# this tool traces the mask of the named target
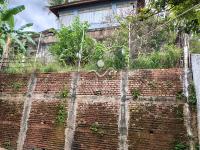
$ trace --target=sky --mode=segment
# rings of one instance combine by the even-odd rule
[[[28,30],[36,31],[37,32],[45,30],[51,28],[57,28],[58,26],[58,24],[57,19],[55,15],[49,11],[48,7],[45,7],[48,5],[47,0],[9,0],[9,7],[11,8],[15,6],[21,5],[25,5],[26,9],[22,12],[16,15],[15,18],[16,28],[18,28],[23,25],[29,23],[33,23],[33,27],[32,27],[29,29]]]

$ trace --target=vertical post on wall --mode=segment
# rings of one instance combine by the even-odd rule
[[[184,34],[184,80],[183,85],[184,83],[183,87],[184,86],[183,88],[184,94],[187,100],[187,101],[184,106],[184,116],[185,124],[187,132],[187,134],[189,138],[189,142],[190,150],[195,150],[195,146],[193,136],[191,124],[191,114],[189,106],[189,102],[188,100],[189,94],[188,90],[189,84],[188,77],[189,69],[188,65],[189,67],[189,38],[188,34]]]

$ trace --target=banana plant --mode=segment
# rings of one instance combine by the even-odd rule
[[[4,0],[0,0],[0,56],[1,60],[0,69],[3,67],[6,67],[8,64],[9,58],[10,48],[12,45],[13,44],[19,46],[22,51],[25,52],[26,50],[25,46],[27,42],[28,43],[35,44],[31,37],[32,36],[32,32],[28,32],[23,30],[26,28],[32,26],[32,24],[27,24],[23,26],[17,30],[13,29],[15,28],[14,16],[19,13],[23,11],[26,8],[23,5],[12,8],[8,8],[8,2]]]

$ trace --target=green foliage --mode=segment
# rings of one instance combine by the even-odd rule
[[[57,34],[58,42],[51,47],[50,50],[53,55],[57,57],[59,61],[67,65],[74,65],[76,64],[78,60],[77,55],[79,52],[81,48],[81,44],[83,44],[82,58],[82,63],[80,64],[87,64],[89,61],[91,57],[92,51],[94,47],[94,41],[86,34],[85,33],[84,42],[82,43],[83,32],[85,32],[87,31],[89,26],[88,25],[87,23],[81,23],[78,17],[73,22],[71,26],[67,27],[62,27],[60,31]]]
[[[148,85],[151,87],[149,88],[156,89],[157,85],[158,84],[154,81],[149,81]]]
[[[2,146],[8,150],[13,150],[10,139],[9,141],[4,142],[2,145]]]
[[[57,112],[56,123],[59,125],[63,125],[64,124],[66,120],[67,114],[65,106],[66,101],[62,101],[64,102],[60,102],[57,107]]]
[[[8,4],[7,1],[2,1],[4,2],[0,3],[0,8],[1,6],[0,13],[0,23],[3,24],[1,23],[6,23],[13,29],[15,24],[14,21],[14,15],[15,15],[23,11],[24,9],[25,11],[25,6],[23,5],[17,6],[13,8],[8,8]]]
[[[96,134],[102,136],[106,133],[105,132],[102,128],[100,124],[97,122],[96,122],[92,124],[90,128],[91,131]]]
[[[140,90],[138,89],[133,89],[131,92],[132,96],[134,99],[138,99],[138,98],[141,94]]]
[[[20,88],[22,88],[23,84],[19,82],[14,82],[11,84],[11,88],[12,87],[14,91],[19,91]]]
[[[132,62],[131,67],[135,69],[147,69],[164,68],[171,68],[176,67],[179,62],[180,57],[181,59],[181,50],[172,45],[168,45],[164,47],[163,50],[156,52],[152,52],[152,53],[148,55],[149,54],[141,54]]]
[[[194,35],[191,37],[190,44],[190,50],[193,54],[194,53],[200,54],[200,34],[196,35]]]
[[[9,8],[8,5],[8,1],[3,1],[0,4],[1,9],[0,10],[0,58],[2,58],[3,51],[8,53],[9,55],[19,53],[25,53],[26,51],[26,45],[29,44],[35,44],[35,43],[32,39],[33,32],[24,31],[25,28],[32,26],[32,24],[27,24],[16,30],[16,29],[13,28],[15,27],[14,16],[23,11],[25,8],[23,5],[14,7],[15,8]],[[4,61],[4,59],[10,59],[8,58],[3,58],[2,61]],[[8,57],[10,56],[5,56]],[[11,48],[12,46],[12,50]]]
[[[97,61],[98,62],[100,60],[104,59],[105,52],[107,48],[106,47],[103,43],[98,42],[95,44],[94,51],[93,49],[92,54],[91,61],[95,63],[95,65]]]
[[[195,147],[196,150],[199,150],[200,147],[199,144],[196,144]]]
[[[197,101],[195,88],[194,83],[192,83],[190,84],[188,90],[189,88],[189,97],[188,98],[189,104],[194,105],[196,105]]]
[[[149,12],[151,12],[151,14],[157,14],[160,12],[167,11],[169,16],[167,17],[170,19],[172,19],[183,13],[196,5],[199,4],[199,0],[159,0],[152,0],[150,4],[148,9],[143,13],[145,16],[149,16]],[[193,33],[199,32],[200,26],[200,12],[199,10],[200,6],[198,6],[186,13],[180,17],[178,17],[175,23],[175,27],[180,31],[183,31],[187,33],[195,32]]]
[[[61,66],[57,65],[59,64],[53,63],[49,63],[51,64],[44,65],[44,66],[40,68],[41,72],[47,72],[45,73],[52,72],[57,72]]]
[[[59,95],[60,98],[67,98],[69,93],[69,92],[65,86],[60,92]]]
[[[50,0],[49,4],[51,5],[49,6],[54,6],[63,4],[65,1],[66,0]]]
[[[176,142],[176,143],[173,150],[188,150],[188,145],[187,145],[184,143]]]
[[[178,108],[175,108],[176,115],[178,118],[183,120],[184,118],[183,109],[180,107],[176,107]]]
[[[185,99],[185,96],[182,90],[180,92],[179,90],[176,94],[176,98],[177,100],[181,100]]]

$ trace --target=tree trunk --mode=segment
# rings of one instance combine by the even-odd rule
[[[8,66],[9,56],[9,50],[11,43],[11,39],[9,35],[8,34],[6,41],[6,46],[4,47],[1,61],[0,70],[1,70],[6,67]]]

